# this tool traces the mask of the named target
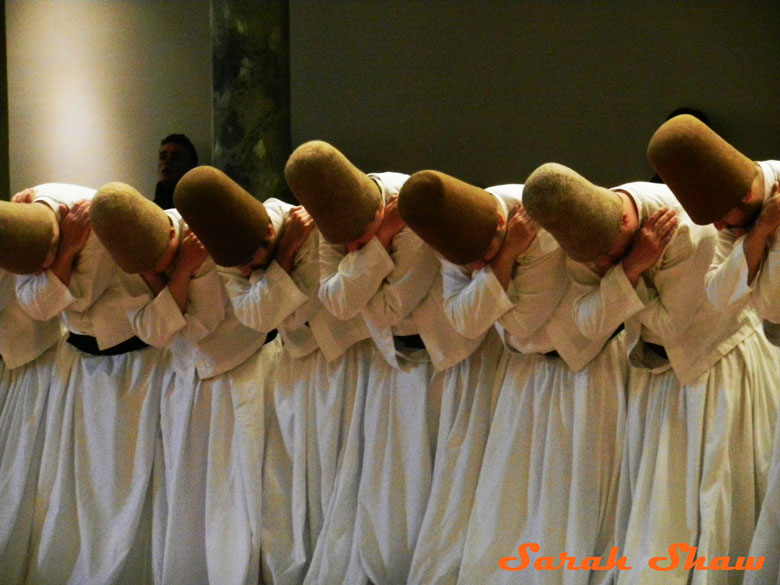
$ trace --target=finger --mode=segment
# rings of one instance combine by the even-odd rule
[[[662,228],[667,225],[674,216],[667,213],[662,213],[657,219],[654,226],[658,229]]]
[[[664,217],[671,211],[668,207],[662,207],[651,215],[648,221],[654,224],[658,222]]]

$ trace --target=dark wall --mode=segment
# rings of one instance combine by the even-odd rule
[[[10,198],[9,161],[8,107],[8,92],[6,46],[5,3],[3,0],[0,10],[0,34],[3,36],[0,39],[0,200],[6,200]]]
[[[314,137],[334,142],[364,170],[410,171],[434,167],[481,185],[522,181],[539,163],[554,160],[571,166],[590,178],[607,186],[652,176],[644,154],[648,138],[671,110],[681,106],[697,107],[709,115],[713,127],[752,158],[780,158],[780,104],[776,82],[779,59],[780,2],[773,0],[739,3],[715,1],[659,2],[628,0],[623,2],[551,1],[340,1],[292,0],[290,10],[292,146]]]

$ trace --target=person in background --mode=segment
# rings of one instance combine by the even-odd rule
[[[196,150],[189,138],[183,134],[171,134],[162,139],[158,155],[158,165],[157,170],[158,182],[155,189],[154,203],[163,209],[168,209],[174,207],[173,198],[174,190],[178,182],[186,172],[198,165],[198,155]]]

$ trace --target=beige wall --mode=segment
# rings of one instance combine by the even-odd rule
[[[211,53],[209,0],[122,0],[102,1],[72,0],[68,1],[10,0],[5,1],[8,66],[10,181],[12,194],[24,187],[51,181],[73,183],[96,187],[112,179],[129,182],[151,197],[156,180],[156,155],[160,139],[171,132],[183,132],[192,139],[204,163],[211,160]]]
[[[290,4],[292,145],[314,137],[333,141],[366,170],[413,171],[422,168],[438,168],[479,184],[522,182],[539,163],[552,160],[572,166],[593,180],[610,185],[652,176],[644,154],[648,138],[671,110],[684,105],[707,111],[715,128],[753,158],[780,158],[780,102],[776,81],[780,56],[780,2],[769,0],[738,2],[718,0],[657,1],[513,0],[403,0],[343,0],[339,2],[292,0]]]

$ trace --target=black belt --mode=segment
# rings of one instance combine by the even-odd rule
[[[644,342],[645,347],[657,355],[667,360],[668,360],[668,356],[665,348],[661,345],[656,344],[647,342]]]
[[[414,334],[415,335],[398,336],[394,336],[394,340],[399,343],[408,348],[413,349],[425,349],[424,343],[420,335]]]
[[[67,343],[86,353],[103,356],[108,355],[118,355],[134,351],[148,347],[148,345],[136,336],[130,338],[114,346],[101,350],[98,346],[96,338],[88,335],[77,334],[70,332],[67,339]]]

